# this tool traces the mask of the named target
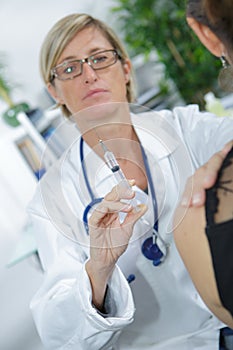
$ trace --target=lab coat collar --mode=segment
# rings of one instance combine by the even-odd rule
[[[154,111],[144,113],[136,114],[131,113],[131,120],[140,141],[149,159],[149,164],[152,170],[154,164],[161,160],[166,158],[170,155],[177,149],[181,142],[175,130],[167,120],[163,114]],[[102,182],[106,177],[111,177],[112,173],[105,163],[101,160],[99,156],[95,154],[91,148],[84,142],[84,156],[85,160],[88,160],[88,170],[87,168],[88,175],[91,179],[92,174],[95,174],[96,180]],[[98,172],[96,172],[96,168],[98,168]]]
[[[155,112],[151,112],[136,114],[131,114],[131,119],[136,131],[137,135],[142,143],[144,148],[149,151],[153,154],[156,160],[160,160],[163,158],[168,156],[176,150],[180,143],[179,137],[174,129],[168,121],[159,113],[154,111]]]

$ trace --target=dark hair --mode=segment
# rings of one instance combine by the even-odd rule
[[[210,25],[206,12],[204,8],[204,1],[202,0],[187,0],[186,15],[187,17],[191,17],[195,19],[199,22],[207,26],[211,26]]]
[[[187,0],[187,9],[186,13],[188,17],[193,17],[199,22],[209,27],[214,33],[222,42],[227,49],[227,53],[232,62],[233,56],[233,0]]]

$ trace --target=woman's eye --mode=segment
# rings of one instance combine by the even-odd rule
[[[108,58],[105,56],[97,56],[99,57],[95,57],[93,60],[93,63],[96,64],[103,62]]]
[[[75,71],[76,67],[75,65],[71,65],[67,66],[64,70],[64,73],[67,74],[69,74]]]

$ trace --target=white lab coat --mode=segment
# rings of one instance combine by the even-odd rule
[[[134,126],[148,157],[157,197],[159,212],[159,233],[168,246],[168,254],[164,263],[156,268],[141,252],[141,244],[151,233],[145,223],[141,221],[136,224],[131,242],[115,268],[108,287],[108,298],[111,310],[107,317],[103,317],[92,305],[91,289],[89,280],[85,270],[85,264],[89,256],[89,238],[85,231],[82,221],[83,212],[90,199],[81,170],[79,152],[79,140],[75,141],[63,157],[43,178],[29,207],[35,227],[40,257],[45,271],[44,282],[30,304],[39,334],[46,348],[60,350],[98,350],[102,349],[165,350],[217,350],[219,330],[224,325],[214,317],[204,304],[191,281],[174,244],[171,227],[173,212],[177,204],[187,178],[194,170],[205,162],[229,140],[233,138],[233,120],[225,118],[217,118],[207,113],[200,113],[196,105],[176,108],[172,111],[151,112],[132,116]],[[98,196],[103,196],[111,189],[114,182],[106,165],[84,144],[85,162],[89,179]],[[145,216],[148,222],[153,223],[153,213],[149,191],[148,203],[149,209]],[[137,278],[129,284],[126,279],[131,273]]]

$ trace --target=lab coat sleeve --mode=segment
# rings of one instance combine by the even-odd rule
[[[233,140],[233,118],[227,117],[219,117],[207,112],[200,112],[197,105],[191,105],[184,107],[178,107],[173,110],[173,120],[175,128],[180,134],[184,141],[188,149],[188,151],[196,168],[197,168],[207,162],[212,155],[221,149],[228,141]]]
[[[107,348],[116,341],[123,328],[133,321],[134,309],[134,304],[131,291],[125,278],[119,268],[116,266],[108,285],[108,298],[110,298],[110,304],[114,306],[114,316],[110,313],[111,317],[103,317],[92,305],[92,293],[89,279],[85,269],[85,264],[88,258],[86,253],[81,246],[70,241],[55,230],[50,220],[47,219],[45,213],[38,215],[32,210],[31,216],[35,229],[38,227],[37,236],[39,247],[39,254],[42,259],[42,264],[45,270],[45,274],[43,284],[33,298],[30,305],[37,329],[42,341],[43,345],[50,350],[69,349],[92,350]],[[50,240],[45,237],[51,234]]]

